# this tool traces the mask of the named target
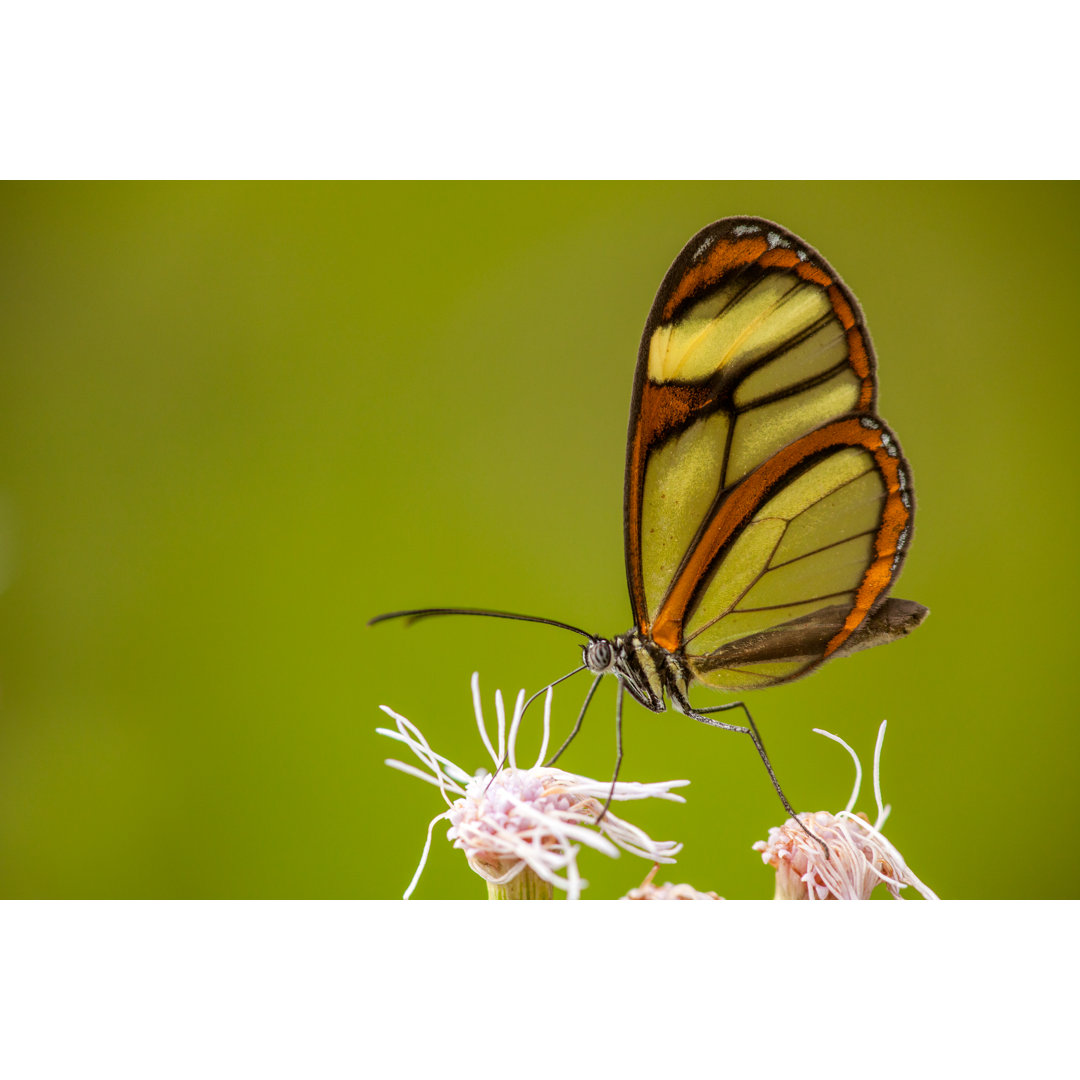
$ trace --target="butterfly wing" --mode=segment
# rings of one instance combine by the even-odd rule
[[[825,260],[791,232],[760,218],[729,218],[708,227],[691,239],[662,282],[643,334],[635,381],[627,455],[624,522],[628,579],[636,627],[666,649],[683,651],[698,680],[722,689],[752,688],[794,679],[845,647],[879,605],[899,568],[910,532],[913,507],[910,477],[895,438],[875,414],[874,354],[858,304]]]

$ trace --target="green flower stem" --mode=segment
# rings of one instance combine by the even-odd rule
[[[505,884],[497,885],[487,882],[488,900],[551,900],[553,896],[553,886],[534,873],[530,868],[526,867],[522,872]]]

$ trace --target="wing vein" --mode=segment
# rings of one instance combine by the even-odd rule
[[[826,327],[830,321],[836,321],[834,312],[830,309],[808,326],[796,331],[793,335],[756,359],[743,374],[740,383],[782,357],[784,353],[800,345]],[[816,357],[842,340],[845,336],[841,327],[840,332],[818,345],[813,351],[806,354],[804,362],[808,364]],[[834,374],[839,370],[850,365],[849,356],[845,357],[823,374]],[[790,385],[790,388],[797,390],[806,385],[812,385],[818,375]]]
[[[841,591],[800,600],[792,600],[779,604],[743,609],[732,609],[738,614],[752,613],[791,608],[832,598],[850,595],[854,589],[848,589]]]
[[[790,565],[801,560],[864,536],[875,536],[879,529],[875,528],[852,535],[822,546],[802,554],[775,564],[770,564],[766,572]]]
[[[722,370],[745,341],[750,336],[759,329],[763,321],[769,317],[793,296],[797,292],[801,291],[807,284],[796,277],[794,284],[785,292],[778,297],[752,321],[746,326],[741,334],[732,343],[727,352],[718,363],[718,369]]]
[[[685,640],[683,644],[687,644],[700,634],[737,609],[738,604],[757,583],[769,569],[769,563],[775,554],[791,522],[785,522],[784,528],[777,538],[764,565],[765,569],[756,574],[739,595],[732,602],[727,608]],[[687,616],[692,616],[695,607],[688,605]],[[721,570],[719,565],[717,571]]]

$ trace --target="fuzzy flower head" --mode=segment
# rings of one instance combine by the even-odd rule
[[[657,886],[654,881],[660,865],[654,864],[641,885],[629,891],[621,900],[645,900],[658,901],[681,900],[723,900],[715,891],[702,892],[685,883],[674,884],[667,881]]]
[[[415,888],[429,854],[433,829],[440,820],[449,821],[448,839],[465,852],[470,867],[493,886],[506,885],[528,869],[543,881],[565,891],[569,899],[577,899],[587,883],[580,876],[576,859],[583,846],[617,858],[620,848],[658,863],[671,863],[682,845],[668,841],[653,841],[644,831],[610,812],[600,815],[612,785],[542,765],[549,744],[552,691],[549,687],[545,700],[542,745],[534,766],[519,769],[516,759],[516,740],[526,704],[523,690],[518,694],[508,733],[502,694],[496,690],[497,745],[493,745],[486,728],[481,707],[478,677],[474,672],[471,684],[476,723],[495,770],[481,769],[473,776],[433,750],[416,725],[385,706],[380,708],[396,722],[396,730],[378,729],[378,733],[405,744],[425,769],[390,758],[386,764],[438,787],[448,808],[431,820],[420,864],[403,897],[408,898]],[[685,802],[670,789],[688,784],[687,779],[652,783],[619,782],[613,787],[613,801],[628,801],[653,798]]]
[[[873,781],[878,812],[877,820],[872,824],[864,813],[852,813],[861,786],[862,768],[858,756],[844,740],[819,728],[814,730],[845,747],[854,760],[856,772],[854,789],[845,809],[836,815],[825,812],[799,814],[799,818],[812,833],[828,845],[831,857],[792,819],[769,830],[768,840],[755,843],[753,849],[761,852],[763,861],[777,870],[775,899],[868,899],[876,886],[883,883],[894,899],[901,899],[900,891],[910,885],[927,900],[939,898],[910,871],[899,852],[880,831],[892,808],[882,804],[880,784],[880,753],[887,723],[881,723],[875,748]]]

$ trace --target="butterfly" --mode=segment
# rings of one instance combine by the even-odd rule
[[[787,812],[798,820],[772,769],[759,734],[744,701],[695,708],[689,700],[692,686],[739,693],[786,683],[806,675],[828,660],[905,637],[929,614],[921,604],[887,596],[910,546],[915,505],[909,468],[894,434],[876,413],[875,355],[859,303],[824,258],[791,231],[761,218],[739,216],[716,221],[691,238],[665,275],[645,323],[632,391],[624,484],[625,561],[634,628],[610,639],[555,620],[484,609],[432,608],[388,613],[370,621],[465,613],[547,623],[584,636],[582,666],[595,676],[575,727],[552,762],[578,733],[593,693],[606,673],[618,679],[616,777],[622,752],[621,722],[624,691],[654,713],[672,707],[697,721],[751,736]],[[727,724],[715,714],[742,708],[747,725]]]

